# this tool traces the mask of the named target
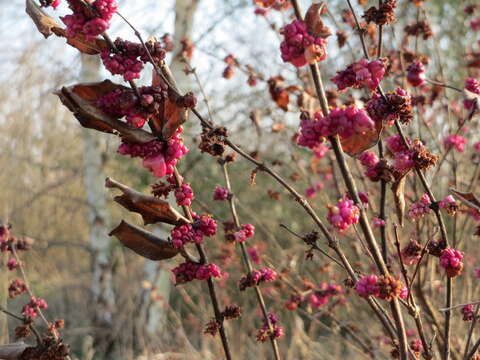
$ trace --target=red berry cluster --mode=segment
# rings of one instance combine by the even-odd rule
[[[255,228],[252,224],[246,224],[241,226],[240,230],[236,231],[233,235],[236,242],[242,243],[245,242],[248,238],[252,238],[254,236],[254,232]]]
[[[114,75],[123,75],[124,80],[127,81],[140,78],[140,72],[142,71],[144,63],[150,62],[149,52],[152,57],[153,61],[157,63],[165,58],[165,51],[159,42],[150,41],[145,44],[146,49],[140,44],[117,38],[114,43],[116,49],[105,50],[101,52],[101,57],[106,69]]]
[[[331,225],[335,227],[337,230],[342,231],[346,230],[351,225],[358,223],[360,214],[359,208],[354,204],[353,200],[347,199],[343,199],[338,202],[336,206],[327,206],[328,210],[328,214],[327,218]]]
[[[206,264],[204,265],[193,262],[188,261],[188,262],[183,263],[171,270],[175,276],[175,284],[182,284],[196,279],[199,280],[207,280],[212,277],[217,278],[221,277],[222,274],[220,269],[217,265],[213,264]]]
[[[230,194],[229,190],[227,188],[219,186],[216,186],[214,190],[213,196],[213,200],[223,201],[228,199]]]
[[[327,55],[327,40],[320,37],[315,37],[309,34],[305,22],[299,20],[295,20],[281,29],[284,39],[280,46],[282,60],[285,62],[289,62],[298,68],[307,64],[312,64],[324,60]]]
[[[350,65],[344,70],[337,72],[337,75],[330,80],[335,83],[339,91],[352,87],[354,88],[358,88],[365,86],[372,90],[377,88],[385,73],[385,66],[384,61],[381,59],[370,61],[363,59]]]
[[[149,120],[154,117],[159,115],[163,108],[163,105],[168,95],[167,86],[162,84],[157,86],[150,86],[140,87],[138,91],[141,97],[139,99],[131,89],[118,89],[104,95],[96,101],[96,105],[103,111],[108,114],[117,118],[121,118],[125,117],[128,123],[135,127],[140,128]]]
[[[23,307],[22,312],[26,319],[25,322],[30,323],[37,317],[40,310],[43,310],[48,308],[47,303],[42,299],[38,299],[34,297],[31,297],[29,303],[28,303]]]
[[[425,74],[425,68],[424,64],[418,61],[411,63],[407,68],[407,80],[412,86],[417,87],[424,84],[425,82],[426,75]]]
[[[179,128],[176,133],[171,139],[164,143],[154,140],[147,143],[139,143],[133,144],[124,142],[118,147],[118,152],[123,155],[129,155],[132,157],[139,157],[143,159],[143,166],[151,171],[155,176],[160,178],[165,176],[173,174],[175,166],[180,158],[184,156],[188,152],[188,148],[183,143],[183,141],[180,136],[181,128]]]
[[[240,291],[244,291],[248,287],[257,286],[263,282],[270,282],[274,281],[277,277],[277,272],[272,269],[266,267],[258,270],[254,270],[250,273],[241,277],[238,284]]]
[[[357,294],[362,297],[374,296],[387,301],[390,301],[394,298],[398,298],[405,299],[408,295],[408,289],[402,283],[402,282],[396,279],[391,276],[382,276],[378,277],[375,275],[369,275],[361,278],[357,283],[355,287]]]
[[[332,109],[328,116],[323,116],[322,112],[316,112],[312,118],[308,117],[304,112],[300,125],[300,135],[297,141],[300,146],[304,146],[313,149],[317,148],[324,140],[327,137],[338,135],[345,139],[349,138],[355,135],[359,135],[375,128],[375,123],[367,114],[364,110],[358,108],[353,105],[348,107],[336,108]]]
[[[447,248],[441,253],[440,258],[440,266],[444,268],[447,276],[452,278],[460,275],[464,267],[463,260],[464,253],[460,251],[451,248]]]
[[[60,18],[67,25],[66,33],[67,37],[72,38],[79,34],[83,34],[88,39],[92,39],[106,31],[109,28],[111,19],[116,11],[118,6],[115,0],[96,0],[89,4],[88,5],[78,0],[67,0],[70,9],[74,13]]]
[[[191,224],[187,224],[179,225],[172,229],[171,234],[172,243],[174,247],[179,248],[184,246],[189,243],[202,244],[204,237],[210,237],[215,235],[217,230],[217,225],[216,221],[209,216],[205,215],[198,216],[194,215],[194,222]]]
[[[175,197],[178,205],[181,206],[190,206],[194,198],[194,194],[189,184],[182,184],[181,186],[176,188],[174,192]]]
[[[278,316],[271,312],[268,315],[268,319],[270,323],[271,328],[265,319],[262,327],[258,330],[256,338],[258,342],[264,342],[269,339],[273,339],[280,338],[284,336],[284,329],[278,325]]]

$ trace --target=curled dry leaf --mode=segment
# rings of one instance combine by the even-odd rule
[[[354,157],[365,151],[369,149],[378,143],[383,127],[382,122],[376,122],[375,128],[365,133],[361,134],[355,135],[347,139],[340,139],[344,152],[353,157]]]
[[[106,79],[105,81],[97,83],[79,84],[69,87],[64,87],[59,91],[56,92],[63,104],[72,112],[83,127],[92,129],[108,133],[113,133],[118,132],[123,139],[129,142],[136,143],[144,143],[156,139],[154,135],[144,130],[133,128],[126,123],[112,117],[97,108],[95,103],[97,99],[106,94],[117,89],[125,89],[125,87],[114,83]]]
[[[404,226],[405,203],[405,191],[406,173],[398,179],[393,183],[391,188],[393,193],[397,216],[400,226]]]
[[[188,109],[177,105],[178,95],[175,90],[169,87],[169,97],[162,102],[160,114],[158,117],[154,117],[151,122],[153,126],[155,133],[161,133],[163,138],[167,140],[172,137],[180,126],[188,120]],[[159,67],[164,73],[165,78],[171,83],[174,81],[169,68],[166,64]],[[152,79],[152,85],[155,86],[165,82],[160,77],[154,69]]]
[[[57,31],[61,31],[63,30],[59,24],[55,22],[55,20],[49,16],[32,0],[26,0],[26,13],[28,14],[35,24],[40,33],[46,38],[47,38],[51,35]]]
[[[20,359],[20,357],[23,353],[29,346],[23,342],[18,342],[10,344],[0,345],[0,359],[5,360],[13,360]]]
[[[313,3],[309,8],[305,16],[305,21],[307,28],[309,34],[315,37],[319,37],[326,38],[332,34],[331,30],[325,25],[321,19],[321,15],[325,14],[327,11],[327,5],[323,2],[318,3]]]
[[[479,199],[471,192],[466,193],[460,192],[455,189],[451,188],[450,191],[463,203],[469,207],[478,211],[480,211],[480,199]]]
[[[109,236],[114,236],[126,247],[132,250],[139,255],[148,259],[156,261],[171,258],[177,255],[180,251],[180,249],[174,248],[170,242],[161,238],[146,230],[126,222],[122,220],[118,226],[110,232]]]
[[[26,0],[26,13],[28,14],[35,24],[40,33],[46,38],[53,34],[67,39],[67,43],[77,49],[81,52],[86,54],[95,55],[108,48],[107,43],[105,40],[98,38],[88,40],[83,34],[79,33],[72,38],[67,38],[65,29],[60,26],[53,18],[49,16],[32,0]]]
[[[115,201],[130,211],[138,213],[142,216],[145,225],[160,222],[176,225],[188,223],[188,219],[183,216],[173,208],[171,206],[168,202],[149,195],[145,195],[130,188],[110,178],[107,178],[105,184],[106,188],[116,188],[122,191],[123,195],[114,197]]]

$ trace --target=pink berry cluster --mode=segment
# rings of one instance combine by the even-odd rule
[[[456,250],[452,248],[447,248],[442,251],[440,258],[440,266],[444,268],[447,276],[452,278],[460,275],[464,267],[463,260],[464,253],[460,251]]]
[[[300,305],[304,303],[308,303],[312,308],[318,308],[329,303],[330,300],[343,294],[343,290],[341,286],[334,284],[329,284],[324,282],[320,283],[318,287],[310,286],[304,290],[309,291],[309,294],[303,295],[297,293],[290,296],[289,300],[285,301],[285,307],[289,310],[293,310],[297,309]],[[344,298],[341,298],[339,303],[342,303]]]
[[[27,287],[24,281],[20,279],[15,279],[10,282],[8,289],[9,297],[10,298],[14,298],[22,294],[27,292]]]
[[[184,183],[179,187],[176,188],[174,192],[177,204],[180,206],[190,206],[194,198],[194,194],[192,189],[189,184]]]
[[[284,336],[284,330],[278,323],[278,316],[271,312],[267,315],[270,323],[271,327],[270,329],[268,322],[264,320],[262,327],[258,330],[256,338],[258,342],[264,342],[269,339],[273,339],[280,338]]]
[[[407,68],[407,80],[412,86],[417,87],[424,84],[425,82],[426,75],[425,74],[425,68],[424,64],[418,61],[411,63]]]
[[[394,157],[393,166],[399,173],[405,173],[415,167],[414,154],[415,156],[415,149],[408,149],[399,135],[393,135],[386,139],[387,148]],[[417,141],[416,146],[422,146],[424,145]],[[409,143],[411,142],[407,139]]]
[[[327,55],[327,40],[323,38],[311,36],[307,30],[306,24],[302,21],[298,20],[294,20],[293,22],[283,27],[281,30],[284,39],[280,46],[282,60],[285,62],[289,62],[297,67],[301,67],[309,63],[312,64],[324,60]]]
[[[404,299],[408,296],[408,289],[402,283],[402,282],[396,279],[391,276],[383,276],[369,275],[361,278],[356,284],[355,289],[358,295],[362,297],[374,296],[384,300],[389,301],[396,297]]]
[[[179,130],[167,143],[162,143],[156,140],[153,140],[147,143],[140,143],[134,144],[123,142],[118,149],[118,153],[124,155],[128,155],[132,157],[139,157],[143,159],[142,165],[153,173],[154,176],[161,178],[167,175],[173,174],[175,166],[180,158],[184,156],[188,152],[188,148],[183,143],[183,141],[180,136],[181,128]]]
[[[338,71],[337,74],[331,81],[336,84],[339,91],[352,87],[354,88],[358,88],[365,86],[372,90],[377,88],[385,73],[385,67],[384,62],[380,59],[369,61],[367,59],[363,59],[350,65],[344,70]]]
[[[252,238],[254,235],[255,227],[251,224],[245,224],[241,226],[240,230],[237,231],[233,234],[234,236],[235,241],[241,243],[245,242],[248,238]]]
[[[318,192],[322,190],[324,188],[324,184],[320,182],[319,182],[314,185],[310,187],[308,187],[305,191],[305,196],[310,199],[315,198]]]
[[[382,122],[390,126],[397,120],[403,123],[409,123],[412,117],[411,111],[412,103],[412,98],[405,89],[397,88],[394,92],[390,92],[385,95],[387,100],[387,101],[378,93],[373,94],[372,98],[367,102],[365,108],[369,116],[376,122]]]
[[[66,32],[67,37],[72,38],[79,34],[83,34],[88,39],[92,39],[106,31],[109,28],[111,19],[116,11],[118,6],[115,0],[96,0],[91,2],[89,6],[77,0],[67,0],[70,9],[72,10],[73,14],[67,15],[61,18],[61,19],[67,27]],[[94,16],[92,16],[92,11],[93,9]]]
[[[479,95],[480,95],[480,81],[474,78],[467,78],[464,85],[464,89],[474,94]],[[469,99],[465,99],[464,102],[464,106],[467,110],[471,110],[475,104],[475,100]],[[477,104],[477,106],[480,106],[480,104]]]
[[[210,237],[215,235],[217,230],[217,224],[215,220],[208,215],[204,215],[198,216],[193,213],[194,219],[193,223],[178,225],[171,230],[171,238],[173,246],[179,249],[189,243],[202,244],[204,237]]]
[[[413,203],[407,214],[410,219],[414,221],[421,219],[432,211],[431,206],[431,200],[428,194],[423,194],[420,200],[421,201],[415,202]]]
[[[363,166],[368,168],[374,166],[379,162],[379,158],[378,157],[375,153],[367,151],[362,153],[358,156],[358,159]]]
[[[241,277],[239,281],[238,288],[239,286],[240,291],[244,291],[248,287],[252,287],[257,286],[264,282],[272,282],[277,278],[277,274],[275,270],[265,267],[258,270],[254,270],[250,273]]]
[[[38,299],[34,297],[31,297],[29,303],[25,304],[22,310],[22,314],[26,317],[27,321],[28,322],[32,322],[37,316],[40,310],[43,310],[48,308],[47,303],[42,299]]]
[[[335,227],[337,230],[342,231],[346,230],[351,225],[358,223],[359,219],[360,211],[358,207],[354,204],[353,200],[347,199],[343,199],[338,202],[336,206],[327,206],[328,210],[327,218],[331,225]]]
[[[446,150],[454,149],[459,152],[464,152],[465,150],[465,146],[467,143],[467,139],[459,135],[453,134],[444,138],[443,143]]]
[[[323,141],[327,137],[338,135],[345,139],[349,138],[355,135],[360,135],[375,128],[375,124],[365,111],[352,105],[347,107],[332,109],[329,115],[325,117],[320,111],[315,113],[313,119],[306,117],[302,118],[300,125],[300,135],[298,139],[298,144],[313,149],[317,148]]]
[[[228,199],[230,194],[229,190],[227,188],[220,186],[216,186],[213,193],[213,200],[223,201]]]
[[[165,85],[160,85],[156,86],[150,86],[140,87],[138,91],[141,97],[139,99],[131,89],[118,89],[106,94],[96,101],[96,106],[109,115],[119,119],[124,117],[129,124],[137,128],[143,127],[146,122],[152,118],[159,115],[163,108],[163,105],[168,95],[167,88]]]
[[[193,280],[207,280],[211,278],[218,278],[222,276],[222,272],[218,266],[214,264],[206,264],[204,265],[193,262],[187,261],[172,269],[172,273],[175,275],[175,282],[177,285],[189,282]]]
[[[118,38],[114,42],[115,46],[115,50],[109,49],[102,51],[101,56],[104,65],[108,71],[114,75],[122,75],[125,81],[128,81],[140,78],[140,73],[143,69],[144,63],[150,62],[149,52],[153,60],[157,63],[165,58],[166,51],[159,42],[150,41],[145,43],[146,50],[142,44],[132,42]]]
[[[15,259],[17,258],[12,257],[8,259],[7,264],[7,268],[11,271],[12,271],[20,267],[20,263]]]
[[[463,316],[463,321],[472,321],[474,317],[474,306],[471,304],[467,304],[461,308],[461,312]]]

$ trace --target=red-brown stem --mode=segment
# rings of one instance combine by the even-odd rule
[[[355,203],[360,209],[360,226],[364,234],[365,238],[374,258],[376,264],[382,275],[389,275],[389,271],[384,261],[377,243],[374,236],[363,206],[359,198],[356,185],[348,165],[338,136],[328,138],[331,144],[333,149],[350,196]],[[407,360],[408,356],[408,346],[405,328],[398,300],[394,298],[391,303],[391,308],[396,325],[399,342],[400,360]],[[327,116],[329,112],[327,100],[318,65],[315,63],[310,66],[311,73],[324,117]],[[298,0],[291,0],[298,20],[303,20],[302,12],[299,5]],[[351,9],[353,14],[358,27],[359,27],[358,21],[352,7]],[[367,53],[364,42],[362,42],[365,53]],[[359,33],[363,40],[361,30]],[[351,6],[350,1],[348,1],[350,8]]]
[[[214,311],[215,319],[219,327],[219,331],[223,347],[227,360],[231,360],[232,358],[228,340],[225,330],[224,325],[224,319],[221,312],[219,302],[216,293],[215,285],[211,276],[207,281],[209,292],[210,297]],[[208,260],[207,256],[202,244],[195,244],[200,257],[200,264],[207,264]],[[177,188],[182,185],[182,178],[177,169],[175,167],[174,172],[174,176]],[[189,206],[184,205],[182,208],[185,215],[190,221],[194,221],[193,220],[192,212]]]
[[[235,196],[232,190],[228,171],[227,166],[223,159],[218,159],[222,169],[224,176],[226,188],[228,189],[229,193],[229,197],[228,201],[236,229],[240,231],[241,224],[237,212],[235,204]],[[273,327],[271,323],[268,315],[268,311],[260,287],[255,284],[254,288],[259,306],[262,312],[265,322],[268,326],[271,332],[273,332]],[[244,242],[239,243],[243,260],[248,273],[252,273],[254,269],[251,262]],[[270,339],[275,358],[277,360],[281,359],[277,341],[274,337],[270,336]]]

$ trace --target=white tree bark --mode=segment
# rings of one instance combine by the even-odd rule
[[[103,170],[103,162],[101,148],[102,134],[88,129],[83,129],[83,138],[84,144],[83,157],[84,183],[86,198],[88,206],[89,242],[93,251],[92,266],[92,277],[91,288],[94,298],[94,325],[103,328],[111,326],[115,307],[115,297],[112,284],[111,257],[111,250],[109,232],[109,215],[106,202],[106,194],[104,185],[105,177]],[[93,82],[102,80],[100,73],[100,61],[99,57],[81,54],[82,66],[80,76],[80,82]],[[101,342],[106,339],[95,339]]]
[[[186,91],[191,88],[192,83],[191,76],[186,75],[183,70],[185,65],[181,61],[181,53],[182,47],[180,43],[180,39],[187,38],[192,40],[192,36],[194,27],[194,17],[200,0],[176,0],[175,5],[175,28],[174,30],[175,46],[171,65],[171,69],[180,90]]]

